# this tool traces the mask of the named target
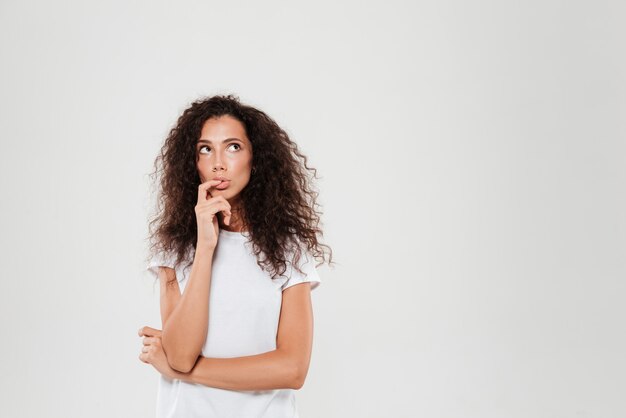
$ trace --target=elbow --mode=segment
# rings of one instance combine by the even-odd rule
[[[189,357],[180,357],[182,358],[174,357],[171,360],[168,356],[168,363],[171,368],[178,372],[183,373],[188,373],[194,368],[197,357],[192,362]]]
[[[290,388],[294,390],[299,390],[303,387],[304,381],[304,379],[300,380],[295,380],[291,386],[290,384]]]
[[[306,379],[307,371],[307,367],[297,366],[293,368],[292,376],[290,382],[289,388],[296,390],[298,390],[302,388]]]
[[[189,373],[194,366],[199,356],[198,354],[183,353],[175,350],[164,350],[166,354],[167,361],[170,367],[176,371],[182,373]]]
[[[286,383],[284,387],[291,389],[298,390],[302,388],[305,382],[309,367],[310,359],[310,355],[302,356],[292,352],[282,349],[279,350],[283,352],[283,363],[285,372],[284,375],[286,379]]]
[[[182,349],[176,346],[172,347],[170,341],[164,337],[162,337],[162,344],[169,366],[176,371],[183,373],[189,373],[195,365],[200,354],[199,350],[190,351]]]

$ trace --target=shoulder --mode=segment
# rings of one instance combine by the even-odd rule
[[[314,257],[309,251],[302,249],[299,260],[295,260],[295,254],[291,253],[290,254],[287,261],[287,267],[285,274],[286,280],[281,289],[285,291],[293,286],[303,283],[309,283],[311,287],[307,286],[311,291],[315,289],[321,284],[321,279],[317,270]]]

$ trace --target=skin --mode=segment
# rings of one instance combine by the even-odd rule
[[[199,177],[202,182],[198,188],[198,199],[195,208],[197,224],[197,240],[196,251],[187,290],[179,299],[175,293],[169,292],[164,295],[164,302],[171,310],[168,321],[163,324],[162,344],[171,366],[178,371],[187,372],[191,369],[197,359],[207,335],[209,297],[213,255],[218,241],[220,228],[235,231],[241,231],[242,218],[238,210],[240,206],[240,193],[249,182],[252,162],[252,148],[242,123],[229,115],[205,120],[195,146],[195,159]],[[219,176],[226,178],[224,183],[215,178]],[[221,190],[220,185],[227,185]]]
[[[242,228],[241,219],[241,204],[239,195],[248,183],[251,175],[253,156],[252,145],[248,138],[242,123],[229,115],[208,119],[204,124],[196,147],[198,171],[202,184],[218,175],[222,176],[230,180],[228,187],[223,190],[218,189],[213,186],[209,188],[209,192],[212,197],[223,196],[230,205],[231,217],[227,225],[224,221],[228,221],[226,211],[219,212],[218,216],[219,228],[231,231],[241,232]]]
[[[143,347],[139,359],[143,362],[152,365],[158,372],[167,377],[217,388],[232,390],[267,390],[284,388],[299,389],[303,386],[310,362],[313,334],[313,316],[309,283],[305,282],[286,289],[282,294],[282,302],[275,350],[255,355],[230,358],[207,358],[200,355],[191,370],[182,372],[173,368],[162,345],[162,330],[144,326],[137,332],[143,339]],[[198,238],[208,243],[205,258],[212,259],[212,252],[220,228],[241,233],[242,229],[239,194],[249,182],[252,168],[252,146],[241,123],[232,117],[227,115],[206,120],[196,147],[198,172],[201,180],[196,214],[198,219]],[[161,268],[159,274],[162,296],[161,314],[164,325],[182,299],[176,280],[173,287],[164,285],[176,274],[172,268]],[[217,182],[212,180],[218,174],[231,181],[225,190],[216,189]],[[198,307],[195,303],[194,311],[201,308],[201,317],[205,319],[207,306]],[[192,277],[186,289],[192,291]],[[197,294],[207,293],[200,289],[195,289]],[[202,227],[211,224],[214,228]]]
[[[313,315],[309,283],[305,282],[291,287],[283,291],[282,304],[277,335],[276,349],[268,352],[247,356],[227,358],[209,358],[200,356],[195,365],[188,373],[182,373],[171,367],[162,346],[160,330],[145,326],[138,331],[139,336],[143,338],[143,347],[139,359],[143,362],[152,365],[159,373],[171,379],[177,379],[191,383],[229,390],[246,390],[301,389],[304,384],[310,363],[313,335]]]

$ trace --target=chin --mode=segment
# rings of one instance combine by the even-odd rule
[[[216,189],[211,192],[212,195],[216,196],[218,195],[223,196],[227,198],[229,194],[229,191],[227,190],[220,190]]]
[[[239,193],[233,193],[233,191],[226,189],[224,190],[215,190],[213,193],[214,196],[222,196],[227,200],[229,201],[235,198],[238,194]]]

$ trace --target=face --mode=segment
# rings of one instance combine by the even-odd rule
[[[196,145],[197,169],[202,183],[217,177],[222,177],[227,179],[216,186],[211,188],[210,192],[212,196],[222,195],[231,203],[237,200],[239,194],[249,182],[252,166],[252,146],[246,134],[243,124],[231,116],[226,115],[215,118],[211,118],[204,123],[199,140]]]

